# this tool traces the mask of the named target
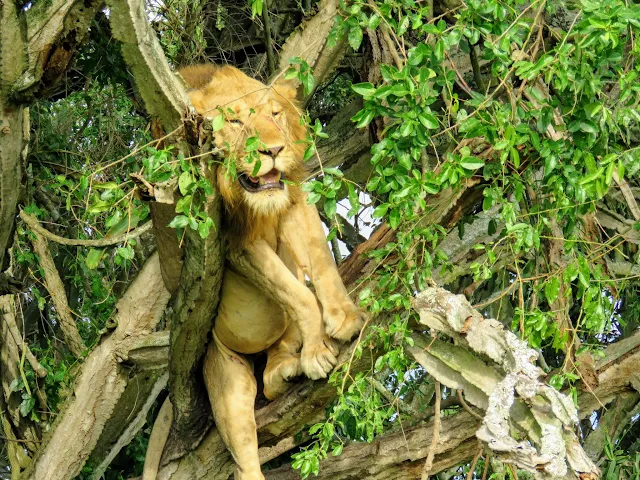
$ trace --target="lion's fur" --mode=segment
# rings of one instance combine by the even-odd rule
[[[254,194],[247,194],[239,184],[230,177],[224,168],[218,168],[218,185],[227,211],[224,230],[235,245],[244,244],[269,232],[277,231],[279,219],[290,206],[300,201],[300,192],[297,186],[305,177],[305,169],[302,160],[306,144],[306,128],[301,122],[301,115],[296,96],[296,90],[285,82],[277,82],[272,85],[266,85],[248,76],[233,66],[197,65],[180,69],[179,73],[190,88],[188,92],[192,103],[198,112],[207,118],[213,119],[223,111],[227,119],[221,130],[215,133],[216,146],[225,150],[225,154],[236,158],[237,173],[251,174],[255,164],[246,163],[244,150],[246,138],[257,135],[266,146],[283,145],[283,149],[272,164],[271,157],[261,156],[262,164],[258,176],[268,172],[276,162],[290,184],[282,191]],[[241,128],[231,122],[236,117],[245,123]]]
[[[263,375],[264,393],[270,400],[287,392],[291,379],[301,374],[313,379],[325,378],[336,364],[338,351],[329,337],[345,341],[357,334],[364,323],[364,316],[349,298],[327,245],[326,237],[316,208],[306,203],[304,194],[297,185],[287,184],[285,188],[248,192],[222,168],[218,168],[218,185],[227,211],[225,234],[231,234],[213,333],[203,364],[203,373],[216,425],[236,464],[235,480],[265,480],[261,472],[256,423],[254,413],[257,384],[248,354],[267,351],[267,362]],[[255,134],[267,146],[261,157],[262,166],[256,176],[264,175],[274,168],[285,173],[288,180],[299,183],[304,177],[305,126],[301,125],[294,89],[284,84],[265,85],[228,66],[202,65],[184,68],[179,72],[191,88],[188,92],[192,103],[199,113],[211,119],[230,109],[228,120],[214,135],[215,146],[225,151],[225,157],[236,156],[236,170],[252,176],[253,165],[246,161],[244,150],[246,139]],[[153,431],[145,463],[144,480],[155,480],[171,420],[168,415],[162,415]],[[313,282],[313,291],[305,284],[306,276]],[[233,117],[243,121],[242,127],[232,122]]]

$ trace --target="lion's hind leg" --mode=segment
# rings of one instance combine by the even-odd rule
[[[236,464],[235,480],[264,480],[259,464],[257,433],[254,410],[257,387],[252,366],[244,356],[230,350],[221,343],[214,332],[214,339],[210,342],[204,363],[204,377],[211,404],[216,427],[220,433],[225,444],[231,453]]]
[[[291,322],[289,326],[281,338],[272,346],[267,351],[267,363],[263,374],[264,384],[264,394],[270,401],[283,394],[290,386],[290,380],[302,374],[300,355],[300,351],[302,344],[302,338],[299,329],[295,323]]]

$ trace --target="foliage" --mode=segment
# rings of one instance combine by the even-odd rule
[[[380,266],[375,286],[362,292],[361,299],[373,314],[382,315],[407,308],[414,292],[423,289],[430,275],[442,275],[453,268],[439,244],[448,233],[439,225],[424,225],[423,219],[429,212],[429,198],[449,189],[462,191],[469,182],[480,183],[483,199],[477,210],[494,214],[483,241],[474,246],[478,259],[468,265],[474,280],[480,286],[508,264],[513,266],[503,289],[520,292],[510,325],[563,369],[550,382],[557,387],[579,378],[572,369],[570,347],[575,341],[587,348],[598,348],[598,336],[619,330],[625,320],[616,315],[618,299],[628,287],[633,292],[638,278],[614,278],[603,260],[622,233],[614,232],[602,243],[588,227],[614,183],[639,177],[640,151],[637,146],[640,96],[638,43],[634,40],[640,31],[640,7],[617,0],[579,2],[566,31],[555,29],[552,45],[541,46],[544,19],[557,5],[544,1],[468,1],[455,11],[455,23],[433,17],[427,5],[406,1],[345,4],[335,27],[334,37],[346,36],[354,51],[362,47],[364,29],[391,32],[403,65],[380,64],[381,83],[355,83],[351,89],[364,99],[364,107],[352,119],[360,129],[374,125],[380,133],[379,141],[371,148],[373,171],[365,190],[377,202],[372,216],[385,220],[396,232],[396,241],[371,254],[377,259],[397,258]],[[334,427],[346,400],[367,432],[378,431],[370,394],[362,390],[358,376],[331,411],[326,422],[309,429],[316,442],[293,457],[304,478],[317,470],[318,459],[324,458],[340,436]],[[325,211],[330,218],[344,180],[342,173],[332,171],[307,185],[312,203],[323,198]],[[465,79],[450,59],[469,54],[472,48],[483,63],[483,73]],[[389,353],[401,351],[402,340],[381,343],[373,332],[362,343],[377,345]],[[373,401],[386,420],[393,418],[380,398]],[[402,378],[405,369],[390,365],[393,377]],[[623,203],[607,207],[626,215]],[[358,198],[351,185],[349,199]],[[352,202],[351,215],[359,210]],[[633,306],[638,298],[627,297]]]

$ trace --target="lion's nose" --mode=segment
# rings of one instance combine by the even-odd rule
[[[277,157],[277,156],[284,147],[280,145],[281,146],[275,146],[267,147],[267,150],[261,150],[260,152],[266,155],[270,155],[273,158]]]

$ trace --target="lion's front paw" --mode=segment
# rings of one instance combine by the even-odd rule
[[[290,386],[289,381],[302,373],[301,362],[299,357],[295,356],[284,356],[286,357],[276,359],[272,362],[268,362],[263,375],[264,383],[264,393],[268,400],[272,400],[283,394]]]
[[[347,300],[340,305],[332,305],[324,311],[325,332],[331,337],[343,341],[347,341],[351,339],[360,332],[366,319],[366,314],[356,307],[351,300]]]
[[[314,380],[327,377],[327,375],[337,363],[336,357],[332,350],[323,343],[321,341],[319,344],[309,345],[303,345],[301,353],[301,364],[302,370],[306,376]]]

